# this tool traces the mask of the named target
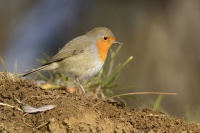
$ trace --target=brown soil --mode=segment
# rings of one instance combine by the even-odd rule
[[[156,112],[149,109],[132,109],[120,103],[103,101],[99,99],[91,97],[88,99],[81,95],[75,94],[70,94],[65,91],[60,89],[48,90],[42,90],[41,88],[34,84],[34,82],[30,80],[25,80],[19,79],[15,76],[3,73],[0,73],[0,104],[4,103],[9,105],[0,105],[0,132],[7,133],[28,133],[32,132],[41,133],[63,133],[67,132],[78,133],[82,132],[85,133],[95,133],[99,132],[104,133],[152,133],[156,132],[171,133],[196,133],[200,132],[200,124],[188,123],[185,120],[173,117],[167,117],[161,112]],[[31,114],[24,113],[21,109],[22,103],[30,106],[38,107],[50,104],[57,105],[54,109],[42,112]],[[20,101],[23,103],[18,102]]]

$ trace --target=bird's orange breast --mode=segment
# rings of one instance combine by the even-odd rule
[[[116,40],[114,38],[110,38],[107,40],[101,39],[97,40],[97,44],[98,54],[100,61],[104,62],[107,56],[108,49],[109,49],[113,42],[113,40]]]

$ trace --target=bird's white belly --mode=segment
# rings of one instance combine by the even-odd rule
[[[66,62],[65,60],[61,65],[60,63],[59,71],[63,73],[68,77],[70,78],[74,78],[76,77],[80,79],[78,80],[86,80],[94,76],[99,72],[103,65],[103,62],[95,60],[92,60],[94,61],[87,59],[89,58],[83,58],[83,56],[80,56],[80,58],[81,59],[76,59],[79,58],[77,55],[75,59],[71,58],[68,58]]]

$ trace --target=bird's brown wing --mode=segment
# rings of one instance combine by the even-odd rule
[[[75,49],[77,50],[72,50],[68,51],[62,50],[60,51],[54,56],[46,63],[43,65],[47,65],[55,62],[59,62],[67,58],[80,54],[84,52],[84,50],[82,49]]]
[[[87,45],[90,44],[90,38],[89,40],[87,36],[80,36],[76,38],[67,43],[60,51],[49,60],[50,61],[43,65],[47,65],[50,64],[54,62],[58,62],[70,57],[77,55],[78,55],[85,52],[87,49],[88,48]]]

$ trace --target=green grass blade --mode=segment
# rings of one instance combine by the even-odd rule
[[[154,102],[153,110],[155,111],[159,109],[160,107],[161,102],[163,98],[163,95],[159,95],[155,103]]]
[[[191,112],[188,106],[186,104],[185,109],[185,119],[189,122],[191,122],[192,121]]]
[[[110,49],[111,53],[111,60],[109,65],[109,69],[107,75],[107,76],[110,75],[110,74],[112,71],[114,63],[114,60],[120,50],[122,46],[123,45],[119,45],[119,46],[115,52],[114,52],[111,50]]]
[[[2,57],[0,55],[0,64],[2,64],[4,70],[6,70],[5,62],[4,61]]]
[[[42,64],[45,64],[47,61],[44,59],[37,59],[36,61]]]
[[[37,72],[37,75],[44,80],[48,81],[49,79],[45,76],[39,72]]]

